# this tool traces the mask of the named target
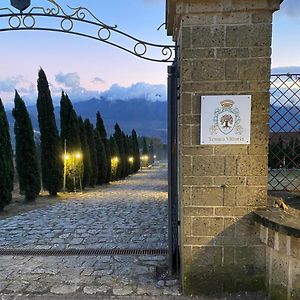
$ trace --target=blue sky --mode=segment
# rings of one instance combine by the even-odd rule
[[[8,32],[0,33],[0,96],[7,107],[11,107],[14,88],[17,88],[28,104],[35,103],[36,83],[37,72],[40,66],[46,71],[51,87],[54,96],[59,94],[62,89],[66,90],[75,102],[97,96],[102,92],[113,97],[120,97],[127,94],[134,96],[142,95],[150,99],[164,99],[165,95],[167,76],[167,64],[163,64],[144,61],[112,47],[96,41],[65,34],[42,32]],[[160,31],[156,30],[165,20],[165,0],[111,0],[107,1],[85,0],[57,0],[58,3],[68,4],[73,7],[79,4],[88,8],[102,21],[110,25],[118,24],[118,29],[129,33],[141,39],[155,43],[172,44],[171,38],[166,36],[164,26]],[[300,66],[300,39],[298,38],[300,30],[300,5],[299,0],[285,0],[281,11],[276,13],[274,17],[273,46],[272,67]],[[42,3],[46,3],[46,0],[32,0],[32,5],[37,6]],[[9,0],[1,0],[3,8],[9,6]]]

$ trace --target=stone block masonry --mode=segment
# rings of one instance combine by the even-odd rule
[[[168,32],[179,46],[178,64],[180,68],[180,91],[178,123],[179,133],[179,164],[178,169],[181,228],[181,270],[183,289],[186,294],[206,294],[244,290],[263,290],[265,285],[265,245],[259,240],[259,226],[253,221],[252,212],[259,208],[265,207],[267,198],[268,124],[271,41],[272,31],[272,13],[279,8],[280,0],[169,0],[167,19]],[[200,145],[200,97],[204,95],[252,95],[251,122],[251,145],[223,145],[206,146]]]
[[[283,211],[279,208],[271,208],[255,212],[256,220],[260,226],[260,237],[261,241],[266,247],[266,282],[268,293],[270,298],[276,300],[295,300],[300,299],[300,237],[299,214],[295,215]]]

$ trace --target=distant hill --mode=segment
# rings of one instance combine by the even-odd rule
[[[74,108],[79,116],[80,114],[84,119],[89,118],[95,125],[96,113],[98,110],[102,116],[109,135],[113,133],[115,123],[118,122],[124,132],[130,134],[134,128],[139,136],[159,137],[165,144],[167,140],[167,103],[163,101],[158,101],[154,102],[143,99],[121,100],[108,100],[104,98],[98,99],[93,98],[88,101],[73,103]],[[38,122],[36,106],[28,106],[28,111],[31,117],[34,129],[38,130]],[[55,107],[55,112],[58,128],[60,128],[59,115],[60,111],[60,107]],[[7,112],[9,122],[12,129],[14,121],[11,111]]]
[[[275,132],[295,132],[300,131],[300,107],[298,106],[278,106],[274,104],[275,105],[271,105],[270,110],[270,126],[272,130],[270,131]]]

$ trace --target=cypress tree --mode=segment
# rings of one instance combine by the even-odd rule
[[[117,122],[115,125],[115,130],[114,137],[118,147],[120,158],[120,160],[118,168],[118,178],[124,178],[126,175],[126,160],[124,148],[124,144],[122,134],[122,132]]]
[[[81,147],[83,155],[83,163],[84,167],[82,184],[83,188],[89,185],[92,174],[91,158],[89,145],[87,139],[86,129],[84,125],[83,121],[81,117],[79,117],[78,120],[80,135]]]
[[[111,155],[110,144],[107,138],[107,133],[104,124],[103,120],[99,112],[97,112],[96,117],[96,129],[97,129],[99,133],[105,148],[106,157],[107,161],[107,170],[106,181],[104,182],[108,183],[111,179]]]
[[[100,135],[101,139],[107,139],[107,134],[104,124],[103,120],[99,111],[96,114],[96,128],[98,131]]]
[[[107,161],[104,144],[103,143],[99,133],[97,129],[94,131],[94,135],[96,147],[97,156],[98,166],[98,178],[97,183],[100,184],[107,182]]]
[[[149,154],[149,163],[152,164],[154,163],[154,148],[153,141],[151,138],[149,148],[148,150]]]
[[[60,105],[60,112],[61,130],[61,134],[62,144],[64,144],[65,139],[67,143],[67,152],[81,152],[81,146],[79,126],[78,122],[78,118],[71,102],[67,94],[64,94],[64,92],[62,92],[61,100]]]
[[[148,165],[149,159],[149,153],[146,139],[147,138],[143,137],[143,145],[142,152],[144,159],[142,163],[143,167],[147,167]],[[148,159],[145,158],[147,158],[148,156]]]
[[[41,68],[38,75],[38,96],[37,103],[38,119],[40,131],[41,147],[41,156],[42,178],[43,185],[46,190],[48,190],[50,195],[55,196],[62,187],[63,181],[63,170],[62,149],[56,125],[53,105],[48,83],[45,73]]]
[[[142,154],[144,155],[148,155],[149,154],[148,149],[147,142],[145,137],[143,137],[143,143]]]
[[[66,179],[68,190],[78,189],[82,187],[83,167],[83,161],[81,145],[80,134],[78,119],[77,115],[73,107],[72,103],[67,94],[62,93],[60,107],[61,134],[62,144],[66,147],[66,151],[69,157],[66,163]]]
[[[133,145],[134,159],[134,171],[137,172],[140,168],[140,155],[138,142],[137,135],[135,130],[132,130],[132,141]]]
[[[37,153],[35,144],[34,139],[34,134],[32,124],[28,113],[25,105],[23,101],[20,97],[17,91],[15,93],[15,106],[12,112],[15,119],[15,124],[14,129],[16,141],[16,167],[18,174],[20,191],[24,192],[26,201],[33,201],[38,195],[40,191],[41,187],[41,183],[40,176],[38,168]]]
[[[86,129],[87,142],[89,146],[90,153],[91,167],[91,171],[90,184],[89,184],[92,188],[96,183],[97,185],[98,173],[98,164],[96,148],[94,136],[94,130],[93,126],[90,122],[88,118],[84,121],[85,131]]]
[[[127,139],[129,155],[129,174],[135,173],[134,172],[134,167],[135,161],[134,163],[135,157],[133,145],[133,140],[132,136],[128,136],[128,134],[126,137]]]
[[[119,178],[118,175],[118,166],[120,162],[119,158],[120,156],[118,147],[114,137],[112,136],[111,136],[109,141],[111,152],[111,176],[112,180],[115,180]]]
[[[9,130],[9,126],[3,104],[0,98],[0,212],[8,204],[11,202],[12,197],[13,183],[14,177],[13,154],[10,137]]]
[[[124,148],[125,165],[124,175],[127,176],[128,176],[130,171],[129,152],[129,146],[127,134],[126,136],[124,132],[122,132],[122,137]]]

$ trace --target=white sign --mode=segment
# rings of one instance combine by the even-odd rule
[[[200,140],[202,145],[213,144],[250,144],[251,102],[251,95],[219,95],[217,96],[201,96],[201,115]]]

